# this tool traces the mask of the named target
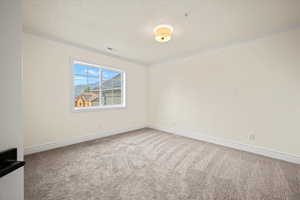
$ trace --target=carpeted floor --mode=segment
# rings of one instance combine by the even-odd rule
[[[25,169],[25,200],[162,200],[295,200],[300,200],[300,166],[293,164],[256,155],[208,143],[190,139],[150,129],[144,129],[136,131],[83,143],[32,155],[25,157],[27,163]]]

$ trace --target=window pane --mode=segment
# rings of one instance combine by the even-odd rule
[[[112,82],[113,85],[113,88],[121,88],[121,73],[119,72],[117,72],[115,76],[114,76],[112,80],[113,80],[113,84]]]
[[[76,63],[78,64],[74,64],[74,66],[73,73],[77,75],[82,75],[86,76],[87,74],[87,66],[80,64]]]
[[[86,94],[88,100],[91,101],[92,106],[98,106],[100,105],[99,100],[100,100],[99,95],[99,79],[97,78],[92,78],[88,77],[88,89],[85,93],[85,96]]]
[[[74,78],[74,98],[75,102],[74,103],[76,108],[84,107],[88,107],[97,106],[99,105],[99,86],[98,86],[94,84],[88,84],[90,80],[91,81],[94,82],[92,83],[99,82],[99,79],[96,81],[92,79],[88,79],[86,76],[79,76],[75,75]]]
[[[76,95],[75,96],[75,107],[77,108],[84,107],[88,107],[99,106],[99,91],[90,91],[88,86],[86,84],[86,87],[82,87],[82,88],[81,92]]]
[[[90,91],[85,91],[82,96],[87,106],[84,107],[87,107],[98,106],[99,104],[99,91],[94,91],[88,90]]]
[[[82,76],[74,76],[74,81],[73,79],[74,85],[74,103],[75,107],[86,107],[87,104],[85,103],[83,95],[84,95],[85,91],[86,91],[88,86],[87,85],[87,78]]]
[[[113,104],[118,105],[122,104],[122,94],[121,96],[122,92],[121,89],[114,89],[113,92]]]
[[[102,89],[105,90],[112,90],[113,88],[113,81],[115,78],[115,77],[120,73],[109,70],[103,69],[102,72]]]
[[[99,78],[91,77],[87,77],[87,81],[88,85],[92,87],[93,89],[97,88],[99,91]]]
[[[99,73],[100,69],[97,67],[92,67],[88,66],[87,69],[87,75],[90,77],[99,77]]]
[[[114,101],[113,103],[113,91],[111,90],[102,90],[101,93],[101,104],[105,106],[106,105],[113,105]]]
[[[102,75],[101,94],[101,99],[102,105],[116,105],[121,104],[121,73],[119,72],[103,69],[102,70]],[[114,91],[115,88],[118,88],[118,90]]]
[[[84,92],[84,91],[87,87],[87,78],[83,76],[80,76],[74,75],[73,82],[75,90],[75,97],[78,96]]]

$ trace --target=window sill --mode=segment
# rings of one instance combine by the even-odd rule
[[[126,108],[126,105],[113,105],[109,106],[104,106],[90,107],[74,108],[73,109],[74,112],[91,111],[103,110],[116,109],[122,109]]]

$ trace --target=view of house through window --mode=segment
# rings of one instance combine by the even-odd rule
[[[110,69],[103,67],[97,66],[75,61],[73,64],[73,75],[74,97],[74,104],[75,108],[96,107],[124,106],[123,90],[124,86],[124,72],[119,71]]]

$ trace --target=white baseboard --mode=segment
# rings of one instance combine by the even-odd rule
[[[98,139],[104,137],[110,136],[123,133],[140,129],[147,127],[145,126],[137,126],[139,127],[135,127],[120,129],[115,130],[102,133],[78,137],[75,137],[69,140],[63,141],[57,141],[44,144],[31,146],[27,147],[24,148],[24,154],[27,155],[31,154],[45,151],[58,148],[87,141]]]
[[[173,134],[187,137],[216,144],[232,148],[265,156],[268,157],[277,159],[282,160],[293,163],[300,164],[300,157],[298,156],[288,154],[284,153],[278,152],[261,147],[254,146],[240,143],[225,139],[204,135],[202,135],[187,131],[178,131],[175,129],[149,125],[150,126],[144,126],[134,127],[122,129],[115,130],[107,132],[90,135],[78,137],[73,138],[67,141],[60,141],[52,142],[44,144],[27,147],[24,148],[24,154],[27,155],[66,146],[105,137],[123,133],[125,132],[132,131],[148,127],[151,128],[171,133]]]
[[[284,153],[278,152],[261,147],[254,146],[240,143],[225,139],[210,136],[204,135],[200,135],[192,132],[186,131],[178,131],[172,128],[167,128],[155,126],[149,126],[149,128],[151,128],[171,133],[177,135],[183,136],[195,139],[228,147],[244,151],[249,152],[260,155],[289,162],[293,163],[300,164],[300,157],[298,156],[288,154]]]

